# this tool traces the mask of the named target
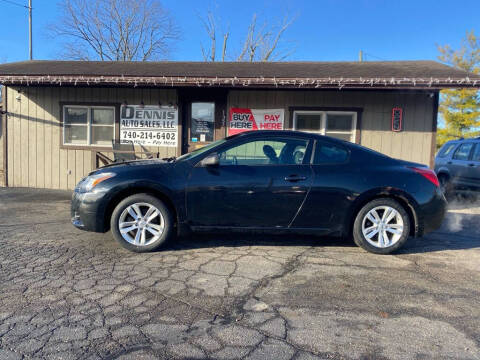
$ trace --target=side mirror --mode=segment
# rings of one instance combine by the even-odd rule
[[[203,167],[214,167],[219,166],[219,157],[217,153],[212,153],[202,160],[200,161],[199,165]]]

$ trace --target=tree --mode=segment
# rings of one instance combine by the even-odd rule
[[[479,92],[474,89],[450,89],[441,91],[441,100],[439,106],[439,111],[445,122],[445,126],[438,130],[437,146],[440,146],[449,140],[461,137],[471,137],[480,135],[480,99]],[[467,32],[465,39],[463,39],[460,49],[454,50],[448,45],[437,47],[440,53],[439,58],[442,61],[460,69],[476,74],[480,74],[480,39],[473,32]]]
[[[201,19],[208,38],[209,46],[207,47],[201,46],[204,61],[226,61],[227,59],[239,61],[279,61],[283,60],[292,54],[294,50],[291,46],[284,47],[282,43],[283,37],[285,33],[295,20],[295,17],[291,17],[285,16],[277,25],[273,25],[266,22],[259,23],[258,16],[254,13],[240,48],[233,48],[229,56],[226,51],[230,49],[228,42],[231,38],[230,30],[221,30],[225,28],[212,11],[208,11],[206,17]],[[221,52],[218,54],[217,48],[218,32],[222,42]]]
[[[158,60],[167,58],[173,46],[173,42],[179,38],[179,31],[168,11],[164,9],[158,0],[65,0],[59,3],[61,15],[58,23],[50,25],[49,32],[52,36],[63,38],[64,40],[62,57],[77,60],[127,61],[137,61]]]

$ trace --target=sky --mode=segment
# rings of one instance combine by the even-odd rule
[[[201,43],[207,44],[200,17],[211,8],[230,30],[232,47],[241,42],[253,13],[257,13],[261,21],[278,24],[285,15],[295,16],[296,20],[285,35],[283,47],[293,47],[296,51],[287,59],[294,61],[350,61],[358,59],[359,50],[364,51],[364,60],[397,60],[436,59],[438,54],[437,45],[449,44],[456,49],[467,31],[474,30],[480,35],[480,0],[252,0],[162,0],[163,6],[168,9],[178,25],[182,34],[171,54],[170,60],[202,60]],[[0,63],[28,60],[28,9],[12,3],[27,5],[28,0],[0,0],[0,21],[2,28],[0,35]],[[57,0],[33,0],[33,37],[34,59],[57,59],[61,51],[61,40],[48,38],[46,29],[49,24],[55,23],[59,15]]]

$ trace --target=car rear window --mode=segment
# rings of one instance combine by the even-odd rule
[[[474,144],[472,143],[465,143],[461,145],[460,146],[455,152],[453,156],[453,159],[458,160],[468,160],[469,158],[470,153]]]
[[[329,143],[317,142],[317,145],[315,151],[313,164],[330,164],[343,163],[347,161],[349,153],[347,149],[339,145]]]
[[[447,157],[453,151],[458,144],[456,143],[448,143],[450,144],[445,144],[441,149],[438,154],[438,157],[442,157],[440,158]]]

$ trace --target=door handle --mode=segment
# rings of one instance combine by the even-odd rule
[[[304,176],[292,175],[285,177],[285,181],[294,182],[305,180],[308,179]]]
[[[473,163],[469,163],[468,166],[473,167],[476,165]]]
[[[448,161],[447,164],[452,164],[452,161]]]

